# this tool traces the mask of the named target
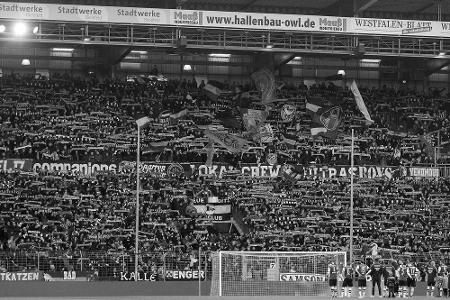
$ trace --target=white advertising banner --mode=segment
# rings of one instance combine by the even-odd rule
[[[292,31],[321,32],[347,32],[347,18],[328,16],[300,15],[269,14],[261,13],[226,12],[210,11],[175,10],[171,10],[170,18],[172,25],[177,25],[226,28],[239,29],[269,30]]]
[[[336,33],[382,35],[430,37],[450,38],[450,22],[385,19],[361,18],[353,18],[330,16],[302,15],[273,14],[238,12],[206,11],[127,7],[83,5],[52,4],[0,2],[0,19],[35,20],[45,20],[71,22],[108,23],[177,26],[259,30]]]
[[[170,10],[166,9],[106,6],[55,4],[21,3],[5,2],[0,3],[0,18],[4,19],[33,20],[50,20],[55,21],[78,22],[116,23],[129,24],[145,24],[170,25],[169,18],[169,14]]]
[[[349,33],[358,34],[388,35],[399,36],[409,36],[432,37],[450,37],[450,22],[426,21],[408,20],[361,18],[348,18],[348,27]]]

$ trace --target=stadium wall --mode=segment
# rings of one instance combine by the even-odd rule
[[[91,282],[81,281],[57,281],[53,282],[0,282],[0,297],[80,297],[137,296],[199,296],[198,285],[200,284],[196,281],[170,282],[138,282],[98,281]],[[209,281],[201,282],[201,295],[209,295],[211,283]]]
[[[79,281],[31,282],[0,282],[0,298],[3,297],[104,297],[113,296],[117,297],[126,296],[198,296],[198,281],[168,282],[136,282],[98,281],[91,282]],[[415,294],[417,296],[426,296],[426,282],[418,282]],[[210,294],[211,282],[206,281],[201,283],[201,295],[205,296]],[[367,291],[367,295],[370,295],[371,288],[370,282]]]

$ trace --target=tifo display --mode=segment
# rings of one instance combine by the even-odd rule
[[[448,157],[438,154],[450,140],[447,99],[434,90],[420,96],[406,91],[358,88],[355,81],[349,89],[329,84],[300,85],[267,83],[275,89],[260,84],[267,74],[261,73],[252,76],[256,83],[245,84],[195,80],[115,80],[77,79],[65,77],[50,80],[5,76],[1,79],[0,102],[0,196],[0,281],[68,280],[167,281],[212,281],[212,293],[216,295],[291,295],[318,296],[343,294],[337,289],[344,285],[346,296],[352,293],[350,282],[370,276],[376,289],[397,284],[384,271],[400,261],[415,263],[418,272],[425,271],[434,261],[441,266],[449,264],[449,225],[448,196],[450,192]],[[137,144],[137,127],[140,123],[139,244],[135,247]],[[429,293],[444,293],[446,272],[439,275],[439,287]],[[406,294],[404,282],[400,280],[394,293]],[[359,269],[356,260],[367,265],[367,275]],[[350,247],[350,219],[354,244]]]

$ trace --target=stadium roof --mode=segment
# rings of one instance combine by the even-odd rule
[[[60,0],[42,0],[37,2],[45,3],[68,4],[101,5],[146,7],[165,8],[175,8],[179,5],[186,9],[195,9],[225,11],[246,11],[253,12],[286,13],[329,15],[352,16],[357,12],[359,16],[369,17],[390,18],[416,19],[437,20],[440,10],[442,13],[442,20],[450,20],[450,0],[276,0],[170,0]],[[15,0],[18,2],[35,2],[29,0]]]

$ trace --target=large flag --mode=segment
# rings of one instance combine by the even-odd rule
[[[355,98],[356,103],[358,108],[364,116],[368,123],[372,124],[374,122],[371,118],[368,111],[364,101],[360,92],[354,79],[351,85],[351,90]]]
[[[341,106],[333,106],[325,105],[321,99],[315,98],[311,98],[306,104],[306,110],[310,113],[311,119],[311,135],[315,136],[318,135],[324,136],[328,138],[335,139],[337,136],[338,129],[342,119],[343,113]]]
[[[242,126],[239,116],[238,117],[239,112],[238,112],[233,109],[229,108],[224,108],[226,109],[220,110],[216,113],[215,118],[221,121],[222,125],[226,128],[230,128],[240,130]]]
[[[178,119],[183,117],[187,115],[188,114],[188,110],[186,109],[184,109],[176,113],[170,115],[170,118],[173,119]]]
[[[216,101],[221,93],[223,88],[221,83],[210,79],[203,89],[204,92],[206,93],[207,97],[214,101]]]
[[[142,127],[149,123],[150,122],[150,118],[148,117],[143,117],[137,120],[136,121],[137,126],[141,128]]]
[[[261,143],[269,143],[273,141],[274,137],[273,129],[272,128],[270,124],[261,124],[258,129],[258,133],[257,135]]]
[[[229,151],[235,153],[239,153],[247,151],[250,147],[248,141],[244,139],[234,135],[224,132],[206,130],[205,135],[213,141],[221,145],[227,149]]]
[[[143,149],[142,153],[144,154],[153,153],[158,153],[162,152],[168,147],[169,143],[169,141],[160,141],[156,142],[150,142],[148,148]]]
[[[273,72],[267,68],[263,68],[251,74],[251,77],[254,81],[256,86],[262,94],[262,103],[268,103],[276,99],[276,89],[277,89]]]
[[[290,122],[294,119],[296,112],[296,107],[292,105],[288,104],[285,104],[281,109],[280,113],[281,115],[281,119],[286,122]]]
[[[197,214],[209,216],[214,222],[221,221],[229,221],[231,217],[231,203],[222,203],[217,197],[211,196],[213,197],[208,197],[208,201],[206,204],[194,205],[196,210]]]
[[[244,126],[247,131],[256,131],[259,126],[265,121],[269,113],[266,111],[251,109],[242,108],[241,110],[242,118]]]

